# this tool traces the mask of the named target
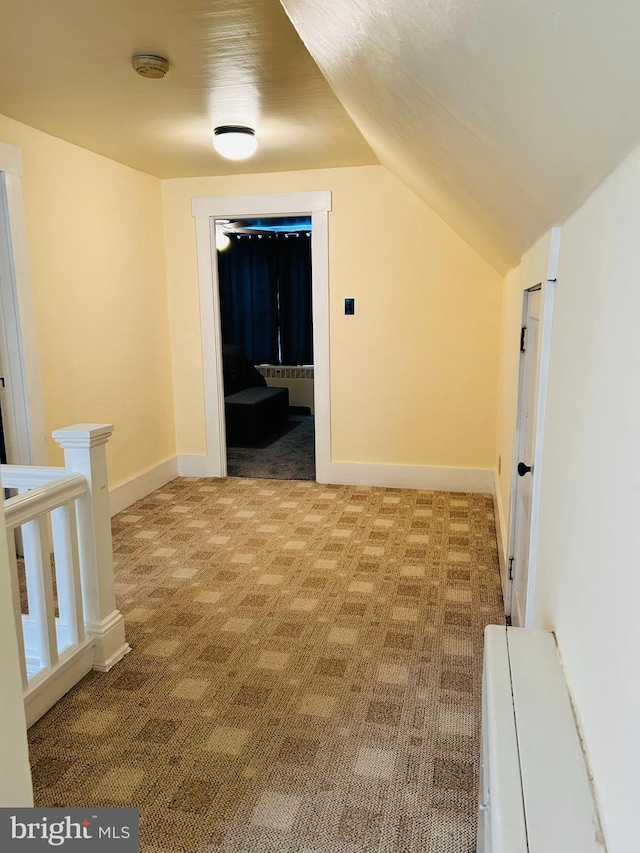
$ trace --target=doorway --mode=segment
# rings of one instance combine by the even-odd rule
[[[196,223],[196,233],[202,344],[206,446],[206,454],[197,472],[198,476],[227,477],[227,450],[226,446],[221,323],[217,265],[215,259],[216,220],[282,216],[288,217],[311,216],[312,294],[314,381],[313,399],[315,426],[316,481],[330,482],[331,451],[330,443],[329,344],[328,241],[328,213],[331,208],[331,193],[327,191],[316,192],[197,198],[192,200],[192,210]]]
[[[520,358],[516,426],[511,494],[511,518],[509,542],[509,574],[505,609],[514,626],[533,627],[536,584],[537,549],[543,437],[551,340],[551,324],[556,281],[548,280],[524,291],[520,345]]]
[[[36,341],[35,321],[30,288],[22,190],[22,172],[20,151],[16,147],[0,142],[0,398],[2,429],[7,461],[13,464],[30,465],[45,464],[46,458],[44,420]]]
[[[310,216],[215,219],[216,245],[222,344],[228,476],[267,479],[315,480],[315,450],[313,390],[314,378],[311,240],[312,224]]]
[[[521,335],[521,393],[518,411],[518,444],[515,492],[516,497],[515,510],[514,550],[512,569],[512,619],[514,625],[523,625],[525,617],[529,568],[529,552],[531,544],[531,521],[536,433],[535,429],[537,404],[540,303],[541,288],[537,287],[524,292],[523,307],[523,319]]]

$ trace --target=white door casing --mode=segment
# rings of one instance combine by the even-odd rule
[[[313,323],[316,481],[330,482],[331,447],[330,438],[328,243],[328,213],[331,208],[331,193],[327,191],[312,192],[193,198],[192,213],[196,221],[196,237],[200,306],[205,414],[206,454],[200,476],[225,477],[227,472],[220,309],[215,240],[215,220],[264,216],[311,216],[312,224],[311,232]]]
[[[16,147],[0,142],[0,358],[6,387],[2,395],[5,439],[9,461],[15,464],[28,464],[43,465],[46,461],[45,431],[34,313],[30,286],[22,189],[22,171],[20,150]]]
[[[0,506],[0,680],[2,684],[2,700],[0,704],[0,787],[0,807],[33,807],[33,794],[29,756],[19,649],[14,609],[14,601],[3,502]]]
[[[513,561],[513,578],[511,586],[511,613],[513,625],[523,626],[526,601],[529,555],[531,540],[531,519],[536,435],[535,431],[538,379],[539,326],[541,303],[541,287],[525,291],[522,322],[524,351],[521,358],[518,410],[516,469],[518,475],[515,486],[515,521]],[[521,464],[531,468],[530,472],[522,474],[517,470]]]
[[[511,569],[504,609],[516,627],[534,627],[540,495],[542,476],[542,459],[551,341],[552,323],[561,233],[560,228],[554,228],[552,232],[545,280],[526,289],[523,295],[522,326],[525,330],[525,350],[520,356],[517,411],[510,497],[510,519],[508,553],[508,564]],[[522,462],[532,470],[519,476],[518,466]]]

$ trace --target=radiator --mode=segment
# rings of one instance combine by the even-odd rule
[[[482,723],[482,754],[478,824],[478,853],[606,853],[586,762],[553,633],[525,629],[488,626],[485,632]]]
[[[288,387],[289,391],[289,402],[291,406],[309,407],[313,415],[314,411],[314,366],[290,366],[256,365],[257,370],[265,377],[268,386]]]

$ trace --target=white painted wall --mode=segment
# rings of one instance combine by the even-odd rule
[[[0,807],[33,806],[33,798],[26,732],[26,727],[15,625],[13,610],[3,503],[0,501]]]
[[[638,774],[640,766],[640,681],[638,677],[640,578],[640,336],[637,331],[640,314],[640,152],[638,148],[564,225],[555,313],[542,490],[537,601],[539,625],[555,629],[593,770],[610,853],[627,853],[638,848],[637,817]]]
[[[563,225],[553,330],[542,475],[536,599],[536,625],[555,631],[591,766],[609,853],[629,853],[638,849],[637,796],[640,761],[640,681],[638,677],[640,578],[640,380],[640,238],[640,148],[623,163]],[[505,282],[501,395],[498,413],[498,446],[505,454],[509,444],[508,422],[513,412],[515,375],[506,344],[515,337],[516,305],[527,278],[525,256],[519,274],[513,273]],[[509,489],[503,476],[499,497],[506,510]]]

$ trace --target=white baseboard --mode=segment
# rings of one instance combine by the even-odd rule
[[[495,486],[492,469],[452,468],[429,466],[419,466],[341,462],[333,461],[328,467],[327,476],[322,482],[346,485],[359,485],[457,492],[492,494]]]
[[[182,454],[178,456],[178,474],[182,477],[206,477],[211,475],[208,471],[208,458],[203,455],[194,455]]]
[[[330,462],[323,471],[317,470],[318,482],[330,484],[376,486],[394,488],[405,488],[443,491],[493,494],[495,489],[493,470],[489,469],[451,468],[428,466],[419,466],[341,462]],[[203,455],[179,455],[178,460],[178,475],[188,477],[205,477],[210,476],[207,470],[207,457]]]
[[[133,478],[110,489],[109,499],[111,516],[115,515],[162,486],[178,476],[178,457],[173,457]]]

